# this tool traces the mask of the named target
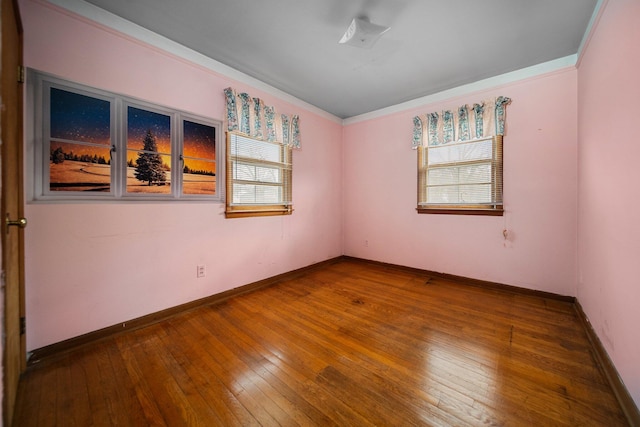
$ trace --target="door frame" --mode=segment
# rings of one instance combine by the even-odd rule
[[[23,127],[24,69],[22,65],[22,51],[23,33],[17,0],[1,0],[0,6],[1,28],[1,47],[2,67],[0,67],[2,115],[0,122],[1,154],[0,170],[1,176],[1,236],[0,240],[2,256],[2,298],[3,320],[2,325],[3,405],[2,409],[4,425],[10,426],[13,418],[19,380],[26,367],[25,313],[24,268],[24,230],[18,226],[10,226],[5,222],[6,214],[14,221],[24,217],[23,156]]]

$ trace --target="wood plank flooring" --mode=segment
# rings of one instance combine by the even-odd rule
[[[15,426],[359,426],[528,426],[627,425],[622,412],[591,353],[588,341],[571,303],[475,286],[388,267],[348,259],[212,306],[199,308],[146,328],[112,337],[31,367],[20,383]]]

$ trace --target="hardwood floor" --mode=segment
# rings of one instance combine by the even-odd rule
[[[487,289],[418,273],[348,259],[254,292],[185,313],[154,325],[107,339],[30,367],[20,384],[16,414],[16,426],[184,426],[318,425],[325,426],[402,426],[423,425],[446,426],[525,426],[628,425],[621,410],[594,359],[572,303],[493,289]]]

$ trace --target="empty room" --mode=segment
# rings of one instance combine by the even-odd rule
[[[640,253],[638,140],[636,126],[640,114],[640,3],[636,0],[455,0],[446,2],[429,0],[2,0],[2,155],[3,423],[8,426],[196,425],[557,426],[640,426],[640,288],[636,269]]]

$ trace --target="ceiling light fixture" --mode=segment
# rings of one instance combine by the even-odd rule
[[[371,23],[367,17],[362,17],[353,19],[339,43],[342,44],[347,44],[362,48],[371,48],[381,36],[391,28]]]

